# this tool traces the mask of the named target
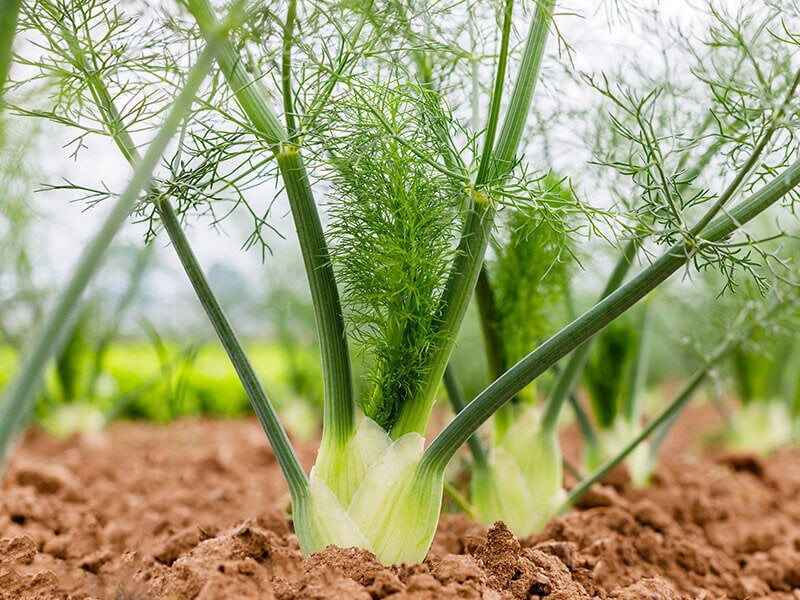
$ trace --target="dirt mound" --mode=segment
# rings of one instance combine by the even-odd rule
[[[583,599],[596,597],[622,600],[703,598],[794,599],[800,597],[800,451],[783,451],[767,460],[721,452],[698,458],[674,450],[688,447],[688,433],[698,429],[687,420],[676,432],[654,488],[631,491],[618,474],[584,500],[581,508],[553,519],[542,533],[520,543],[501,523],[487,530],[462,515],[445,515],[428,558],[421,564],[384,567],[366,550],[330,548],[303,560],[285,513],[286,487],[256,422],[180,421],[168,426],[119,423],[100,436],[55,441],[35,431],[28,434],[4,480],[0,500],[0,599],[23,598],[213,599],[222,598],[297,600],[345,598],[364,599]],[[314,458],[313,446],[298,449],[306,467]]]

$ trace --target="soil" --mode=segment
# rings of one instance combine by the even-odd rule
[[[256,421],[179,421],[167,426],[117,422],[102,434],[56,441],[35,430],[27,433],[3,481],[0,499],[0,599],[38,598],[195,599],[325,600],[330,599],[530,599],[566,600],[591,598],[668,600],[697,598],[800,599],[800,450],[784,450],[767,459],[717,450],[699,453],[701,435],[715,426],[713,411],[700,409],[688,412],[668,439],[654,487],[642,490],[630,489],[623,470],[592,490],[577,509],[552,520],[542,533],[520,542],[500,523],[488,529],[461,515],[445,514],[427,559],[421,564],[383,567],[365,550],[330,548],[303,560],[286,514],[287,492],[274,458]],[[300,445],[301,460],[308,467],[313,460],[314,446]],[[572,434],[564,439],[573,459],[577,451]]]

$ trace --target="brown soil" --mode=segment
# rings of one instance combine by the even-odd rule
[[[623,473],[596,487],[576,510],[553,520],[542,533],[521,543],[500,524],[488,530],[460,515],[445,515],[428,558],[420,564],[383,568],[368,551],[330,548],[303,561],[285,514],[286,488],[256,422],[183,421],[167,426],[119,423],[100,436],[55,441],[38,432],[28,433],[3,482],[0,500],[0,599],[61,598],[334,599],[533,599],[564,600],[596,597],[623,600],[697,598],[800,599],[800,450],[787,450],[763,461],[750,456],[713,452],[699,458],[693,452],[699,431],[714,423],[710,412],[696,409],[685,417],[664,449],[669,455],[660,468],[656,485],[648,490],[627,490]],[[313,447],[301,447],[301,458],[307,467],[313,459]],[[569,435],[570,454],[576,451]]]

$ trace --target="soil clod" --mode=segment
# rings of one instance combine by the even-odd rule
[[[501,521],[487,529],[462,515],[444,515],[428,558],[421,564],[384,566],[368,551],[330,547],[303,560],[289,522],[281,509],[287,493],[275,460],[265,460],[266,451],[249,442],[261,435],[256,422],[180,421],[167,426],[115,423],[102,439],[55,441],[34,430],[27,435],[4,478],[0,503],[0,600],[37,599],[46,600],[130,599],[355,600],[589,600],[654,600],[703,599],[796,600],[800,597],[800,450],[784,450],[766,459],[716,452],[699,459],[669,448],[652,488],[635,490],[624,479],[596,486],[577,509],[555,518],[540,533],[520,542]],[[301,461],[308,467],[314,456],[314,446],[300,446]],[[685,427],[674,430],[685,448]]]

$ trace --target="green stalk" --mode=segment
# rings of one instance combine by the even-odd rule
[[[293,501],[298,502],[308,491],[308,479],[283,427],[249,359],[225,315],[222,308],[214,295],[168,199],[162,197],[157,200],[157,211],[196,294],[202,305],[235,369],[268,438],[271,446],[289,487]]]
[[[263,83],[247,72],[233,44],[226,42],[217,58],[221,69],[238,102],[256,132],[275,153],[285,187],[299,240],[314,307],[322,360],[325,395],[323,434],[323,443],[332,443],[343,448],[355,430],[355,407],[348,347],[339,295],[333,268],[316,204],[299,147],[287,142],[289,135],[268,103],[269,94]],[[188,5],[202,31],[207,32],[216,25],[216,17],[209,0],[188,0]]]
[[[21,0],[0,0],[0,105],[2,107],[3,91],[10,68],[13,52],[13,41],[15,36],[18,17],[21,4]]]
[[[43,371],[51,357],[59,351],[68,334],[82,295],[95,273],[99,268],[112,241],[126,220],[141,193],[150,183],[152,174],[178,127],[191,107],[196,93],[211,67],[215,53],[220,43],[218,35],[212,35],[197,62],[190,71],[185,84],[144,156],[137,163],[131,180],[106,219],[102,227],[82,253],[76,270],[38,331],[5,395],[5,399],[0,408],[0,455],[4,455],[14,435],[30,418]]]
[[[284,183],[303,251],[303,255],[313,299],[322,353],[322,361],[325,377],[326,401],[324,405],[324,433],[331,442],[344,445],[350,438],[355,428],[355,415],[349,354],[341,306],[332,265],[304,163],[298,147],[288,146],[276,157]]]
[[[508,368],[508,361],[504,344],[501,339],[496,303],[485,261],[480,271],[475,290],[475,295],[482,335],[490,378],[495,379],[501,376]],[[518,398],[514,397],[510,402],[496,413],[493,418],[495,439],[499,440],[513,423],[514,417],[514,409],[513,405]]]
[[[284,116],[288,133],[292,138],[297,134],[296,130],[294,100],[291,78],[291,53],[294,40],[294,22],[296,18],[296,10],[297,0],[289,0],[287,11],[287,15],[283,29],[283,39],[281,69],[282,95],[283,96]]]
[[[783,370],[780,382],[780,395],[785,401],[789,407],[790,412],[795,419],[798,417],[798,409],[797,402],[800,389],[800,374],[797,368],[800,363],[800,343],[796,340],[791,342],[787,350],[788,354],[786,363],[787,367]]]
[[[513,15],[513,0],[506,0],[505,5],[499,57],[498,61],[486,130],[483,149],[476,179],[476,187],[483,185],[488,181],[492,164],[493,153],[503,94],[508,57],[508,52]],[[512,149],[515,154],[517,145]],[[528,111],[526,107],[525,114],[526,118]]]
[[[752,377],[750,372],[751,368],[743,349],[738,348],[733,353],[732,358],[734,369],[734,376],[736,384],[736,390],[739,401],[742,405],[749,405],[755,396],[751,383]]]
[[[564,471],[568,473],[577,480],[580,481],[584,476],[578,467],[566,458],[562,457],[562,463]]]
[[[226,40],[216,58],[223,73],[238,101],[257,133],[273,151],[279,151],[281,143],[288,139],[288,135],[275,112],[267,102],[269,94],[260,80],[255,80],[247,70],[245,61],[241,57],[232,43]],[[204,36],[217,27],[217,17],[209,0],[186,0],[187,7],[197,22]]]
[[[537,4],[517,77],[505,119],[492,156],[493,168],[485,171],[486,180],[476,180],[476,187],[486,184],[497,178],[503,178],[510,172],[515,160],[529,112],[547,40],[556,0],[537,0]]]
[[[466,402],[463,390],[457,378],[452,364],[448,364],[445,370],[443,381],[451,404],[456,414],[462,411],[466,405]],[[477,433],[469,437],[467,444],[473,459],[474,464],[476,468],[485,468],[488,464],[486,452],[479,438]]]
[[[650,337],[648,323],[649,308],[645,305],[639,326],[638,336],[635,349],[636,355],[630,366],[630,375],[627,388],[624,394],[621,410],[622,417],[632,424],[641,416],[641,405],[648,371],[650,350]]]
[[[476,516],[472,506],[467,499],[453,484],[448,481],[444,481],[444,492],[449,495],[461,511],[469,518],[475,520]]]
[[[573,389],[588,360],[594,346],[594,340],[589,340],[576,348],[572,354],[565,368],[558,373],[554,382],[552,390],[546,401],[542,421],[542,430],[547,431],[553,431],[557,425],[559,415],[564,403]],[[601,294],[599,301],[603,300],[621,286],[629,271],[635,256],[641,244],[641,238],[632,238],[623,248],[622,253]]]
[[[727,212],[714,219],[702,233],[700,240],[678,243],[627,283],[601,301],[525,357],[482,392],[460,412],[437,437],[426,451],[425,461],[431,463],[432,467],[446,464],[470,435],[509,399],[546,370],[644,297],[673,274],[706,247],[719,242],[770,207],[800,183],[800,161],[796,161],[777,177]]]
[[[587,413],[581,405],[574,392],[568,394],[568,400],[574,411],[579,428],[581,432],[581,436],[589,454],[596,452],[600,452],[600,445],[597,433]]]
[[[477,40],[474,13],[474,4],[468,4],[468,19],[470,43],[470,75],[471,87],[470,91],[471,109],[471,126],[473,131],[478,131],[480,124],[480,92],[479,69],[479,59],[477,55]]]
[[[495,209],[491,198],[484,188],[489,184],[495,185],[507,175],[513,165],[530,108],[555,4],[554,0],[539,0],[530,29],[518,75],[513,90],[506,115],[489,164],[480,166],[472,197],[472,206],[467,215],[455,259],[441,298],[436,327],[443,333],[443,342],[433,349],[427,358],[428,369],[425,380],[416,395],[403,405],[391,433],[395,439],[408,432],[424,432],[435,395],[454,346],[457,333],[465,315],[482,266],[493,226]],[[497,98],[504,83],[499,76],[504,75],[505,65],[498,65],[492,98]],[[494,127],[489,122],[487,132]],[[501,58],[508,56],[501,52]]]
[[[479,313],[482,334],[490,376],[496,378],[503,374],[508,368],[506,352],[498,330],[499,321],[497,313],[496,302],[485,262],[480,271],[475,290],[475,295]]]

